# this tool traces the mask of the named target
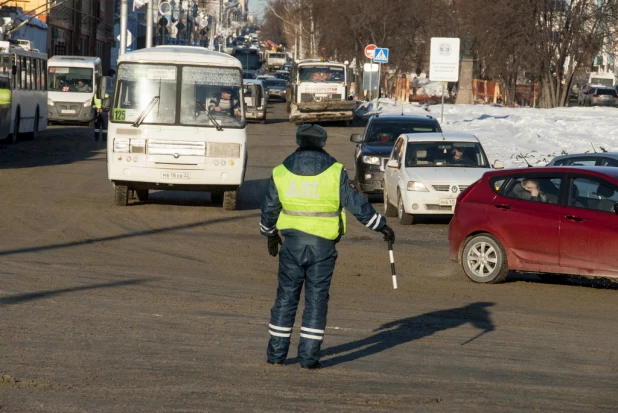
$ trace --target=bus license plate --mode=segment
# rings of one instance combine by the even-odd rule
[[[456,204],[456,199],[440,199],[439,204],[439,205],[444,206],[452,206]]]
[[[77,112],[74,110],[61,110],[61,113],[64,114],[74,114]]]
[[[165,179],[190,179],[190,173],[186,172],[161,172],[161,177]]]

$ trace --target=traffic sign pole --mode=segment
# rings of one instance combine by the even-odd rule
[[[373,66],[373,58],[375,55],[375,51],[377,47],[375,44],[371,44],[367,45],[364,52],[367,58],[369,58],[370,65],[369,78],[369,82],[368,101],[371,102],[372,92],[372,88]]]

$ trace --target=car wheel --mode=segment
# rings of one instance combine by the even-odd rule
[[[406,213],[404,208],[403,199],[400,193],[398,195],[398,203],[397,212],[398,220],[401,225],[411,225],[413,222],[413,215]]]
[[[504,281],[508,273],[508,268],[506,255],[502,246],[496,238],[488,234],[479,234],[471,237],[466,240],[462,253],[461,264],[466,275],[473,281],[479,283],[495,284]]]
[[[383,186],[384,187],[383,191],[384,213],[385,217],[394,217],[398,215],[397,212],[397,208],[393,205],[390,202],[388,198],[386,187],[386,183],[384,183]]]

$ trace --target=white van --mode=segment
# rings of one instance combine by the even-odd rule
[[[244,97],[247,121],[254,120],[264,124],[266,123],[267,105],[267,101],[268,97],[262,80],[250,79],[244,81]]]
[[[101,59],[97,57],[75,56],[54,56],[48,59],[47,69],[48,95],[48,122],[89,124],[93,127],[95,114],[93,107],[93,98],[96,87],[102,74],[102,68]]]
[[[134,191],[140,201],[147,201],[150,190],[167,190],[209,191],[214,202],[222,202],[225,209],[236,210],[238,189],[243,183],[247,161],[247,128],[244,112],[241,63],[234,57],[200,47],[182,46],[159,46],[135,51],[122,55],[119,59],[108,128],[107,151],[108,177],[115,187],[115,203],[119,206],[128,205],[130,192]],[[99,95],[105,88],[99,87]]]

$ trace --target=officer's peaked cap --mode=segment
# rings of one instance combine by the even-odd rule
[[[325,146],[327,138],[327,134],[326,130],[322,127],[318,125],[310,124],[305,124],[297,127],[296,137],[297,145],[301,147],[316,147],[321,148]]]

